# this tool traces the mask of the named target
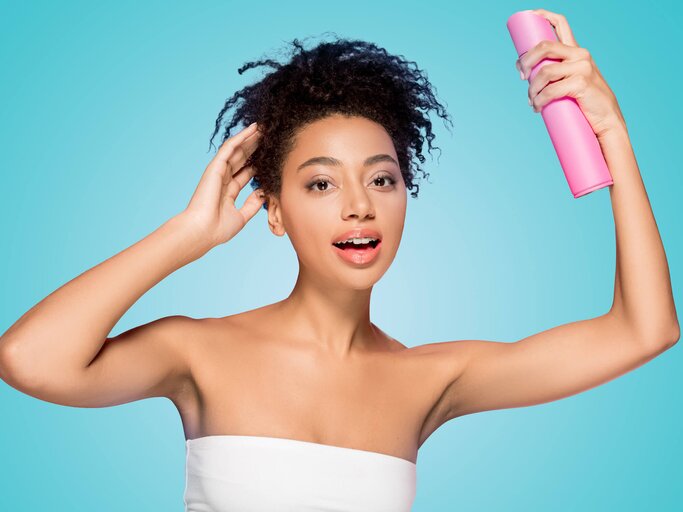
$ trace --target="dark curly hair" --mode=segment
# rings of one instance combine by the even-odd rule
[[[338,38],[335,33],[336,41],[321,43],[307,51],[297,38],[290,43],[294,54],[285,65],[271,59],[249,62],[237,70],[239,74],[258,65],[276,68],[259,81],[240,90],[227,100],[217,119],[210,141],[209,151],[227,110],[241,100],[224,132],[222,142],[232,136],[230,132],[240,121],[245,127],[256,121],[262,134],[259,144],[244,165],[253,165],[255,173],[250,186],[279,198],[281,187],[281,168],[286,156],[293,146],[297,130],[306,124],[333,114],[365,117],[383,126],[392,139],[407,190],[417,189],[410,195],[416,199],[420,186],[413,182],[416,169],[428,176],[418,165],[412,162],[413,154],[422,163],[426,162],[422,152],[424,141],[419,129],[425,130],[430,152],[433,148],[431,141],[435,138],[427,112],[433,110],[452,126],[451,119],[432,91],[432,86],[415,62],[407,61],[401,56],[390,55],[385,49],[368,42]]]

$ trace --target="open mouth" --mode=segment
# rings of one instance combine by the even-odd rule
[[[356,244],[352,242],[340,243],[332,243],[334,252],[338,254],[341,258],[343,260],[350,264],[364,266],[374,261],[381,250],[382,244],[381,240],[373,240],[369,242],[361,244]]]
[[[347,250],[351,249],[360,250],[374,249],[380,242],[380,240],[374,240],[364,244],[359,244],[351,242],[342,242],[334,243],[335,246],[343,250]]]

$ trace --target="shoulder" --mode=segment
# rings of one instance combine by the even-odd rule
[[[428,388],[433,395],[434,400],[439,401],[441,396],[445,394],[447,389],[456,381],[463,371],[470,353],[468,340],[433,342],[399,349],[395,352],[404,363],[400,366],[415,379],[419,379],[420,385]]]
[[[184,400],[195,395],[197,388],[197,377],[203,366],[203,362],[207,360],[217,343],[227,344],[228,341],[233,339],[231,333],[235,325],[235,315],[224,317],[209,317],[199,318],[183,315],[174,315],[158,320],[155,327],[159,339],[163,339],[167,350],[183,362],[182,366],[185,370],[183,382],[177,387],[170,399],[175,402]]]
[[[469,342],[473,340],[455,340],[453,341],[447,341],[433,342],[415,346],[410,350],[418,357],[431,360],[436,364],[451,368],[463,359],[468,351]]]
[[[182,355],[193,372],[199,371],[202,366],[202,362],[214,356],[216,350],[235,349],[244,344],[243,340],[252,340],[260,325],[267,324],[267,314],[262,307],[221,317],[212,317],[194,318],[186,316],[177,316],[173,322],[168,324],[166,329],[173,332],[171,342]]]
[[[432,433],[449,420],[453,418],[452,403],[450,399],[454,385],[463,371],[468,355],[467,347],[469,339],[452,341],[434,342],[418,345],[404,351],[413,388],[417,387],[424,398],[424,406],[420,408],[421,412],[421,422],[418,445],[421,446]]]
[[[462,368],[468,356],[475,348],[478,340],[462,340],[431,342],[413,346],[408,346],[389,336],[377,326],[373,324],[377,330],[386,337],[389,351],[399,355],[410,361],[414,361],[419,366],[428,370],[440,373],[444,372],[452,376],[457,374]]]
[[[422,359],[425,363],[442,381],[444,395],[448,394],[450,388],[460,379],[471,360],[483,354],[498,350],[502,347],[509,346],[508,342],[504,343],[473,339],[463,339],[459,340],[434,342],[418,346],[413,349],[418,358]]]

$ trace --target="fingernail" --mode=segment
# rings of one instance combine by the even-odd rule
[[[532,102],[530,98],[528,98],[528,103],[531,107],[532,103]]]
[[[524,80],[522,79],[524,79],[524,75],[523,71],[520,70],[520,79]]]

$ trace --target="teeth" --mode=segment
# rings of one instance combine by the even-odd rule
[[[339,244],[351,242],[357,245],[370,243],[368,242],[373,241],[378,241],[378,239],[370,238],[353,238],[343,241],[335,242],[335,244]]]

